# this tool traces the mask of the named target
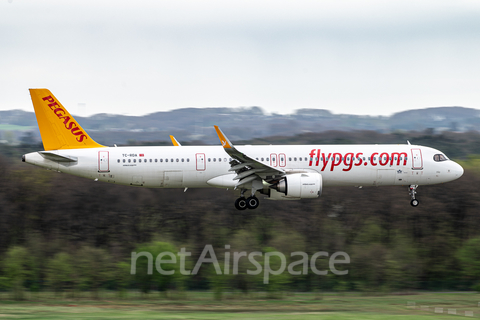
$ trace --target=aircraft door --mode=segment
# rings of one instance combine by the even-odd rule
[[[99,151],[98,154],[98,172],[109,172],[109,151]]]
[[[278,162],[280,167],[285,167],[286,165],[286,158],[285,154],[282,153],[277,156],[279,157]]]
[[[182,187],[183,185],[183,171],[164,171],[164,187],[168,188],[177,187]]]
[[[277,154],[272,153],[270,156],[270,165],[273,167],[277,167]]]
[[[142,186],[144,185],[143,176],[134,176],[132,177],[132,181],[131,185],[136,186]]]
[[[423,161],[422,156],[421,149],[417,148],[413,148],[411,149],[412,157],[412,169],[416,170],[420,170],[423,169]]]
[[[198,171],[202,171],[206,170],[205,154],[203,153],[197,153],[196,156],[196,170]]]

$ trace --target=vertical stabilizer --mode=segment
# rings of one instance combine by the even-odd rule
[[[30,89],[30,93],[43,143],[45,150],[72,149],[105,147],[95,142],[61,104],[48,89]]]

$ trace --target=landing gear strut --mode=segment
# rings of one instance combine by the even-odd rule
[[[416,190],[418,186],[419,185],[410,185],[409,188],[409,193],[411,197],[411,204],[413,207],[417,207],[419,205],[419,201],[416,198]]]

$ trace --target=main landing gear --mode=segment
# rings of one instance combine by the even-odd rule
[[[252,209],[256,209],[259,205],[259,201],[257,197],[253,196],[247,198],[243,197],[238,198],[235,202],[235,207],[239,210]]]
[[[409,193],[411,197],[411,204],[413,207],[417,207],[419,205],[419,201],[416,198],[416,190],[418,186],[419,185],[410,185],[409,188]]]
[[[244,197],[244,194],[245,190],[242,190],[241,195],[235,202],[235,207],[239,210],[251,209],[255,209],[259,206],[259,202],[258,198],[253,195],[247,198]]]

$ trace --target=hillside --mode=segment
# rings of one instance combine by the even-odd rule
[[[168,135],[173,134],[181,141],[201,141],[208,144],[217,143],[213,127],[214,123],[223,128],[233,141],[246,140],[271,136],[289,136],[311,132],[323,132],[331,130],[346,131],[369,130],[384,133],[403,131],[423,131],[430,128],[436,132],[449,131],[462,132],[477,131],[480,126],[480,110],[460,107],[440,107],[405,111],[388,116],[367,116],[335,114],[327,110],[317,109],[299,109],[290,114],[267,114],[259,107],[247,108],[187,108],[155,113],[142,116],[129,116],[109,114],[98,114],[88,117],[75,117],[94,139],[106,145],[119,144],[130,144],[140,141],[169,141]],[[33,132],[37,140],[40,140],[34,113],[17,110],[10,111],[0,111],[0,140],[20,140],[27,130]]]

